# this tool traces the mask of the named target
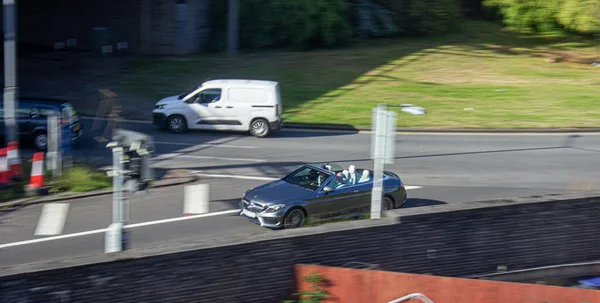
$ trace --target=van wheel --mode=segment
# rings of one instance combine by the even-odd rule
[[[265,137],[269,135],[270,131],[270,127],[268,122],[264,119],[257,119],[253,121],[252,121],[250,125],[250,134],[256,137]]]
[[[182,133],[186,131],[187,129],[187,123],[184,117],[180,115],[172,115],[174,116],[170,116],[167,120],[167,129],[173,133]]]

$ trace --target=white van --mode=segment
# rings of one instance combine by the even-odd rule
[[[258,137],[266,137],[274,130],[280,130],[282,122],[282,107],[278,81],[242,80],[233,79],[231,80],[212,80],[204,82],[198,87],[191,91],[180,95],[167,97],[157,102],[153,111],[153,123],[159,127],[175,133],[181,133],[189,129],[226,130],[239,131],[249,131],[251,135]]]

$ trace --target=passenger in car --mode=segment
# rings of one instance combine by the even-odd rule
[[[369,182],[371,178],[370,177],[370,171],[366,169],[364,169],[362,173],[362,175],[358,182],[358,183],[362,183]]]
[[[347,178],[350,184],[351,185],[355,185],[357,182],[359,178],[359,177],[356,171],[356,167],[354,165],[350,165],[348,171],[348,178]]]

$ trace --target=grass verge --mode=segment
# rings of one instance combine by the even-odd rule
[[[66,192],[85,192],[108,188],[112,187],[112,179],[105,174],[90,167],[78,165],[80,166],[74,166],[64,171],[62,176],[55,179],[51,179],[48,183],[52,185],[51,193]]]
[[[62,177],[53,178],[50,171],[45,171],[45,184],[51,186],[50,193],[53,194],[67,192],[85,192],[109,188],[112,187],[112,179],[103,173],[85,165],[78,164],[70,168],[64,169]],[[25,179],[19,182],[15,182],[11,187],[0,189],[0,202],[5,202],[25,198],[26,194],[25,188],[28,184],[31,170],[31,160],[27,161],[22,161]]]
[[[131,64],[123,76],[121,89],[138,95],[153,103],[166,96],[176,94],[200,83],[208,78],[246,78],[276,80],[280,82],[284,105],[283,117],[286,122],[340,124],[366,128],[371,122],[371,109],[381,102],[396,104],[409,103],[426,107],[426,116],[416,116],[400,112],[397,121],[398,127],[417,128],[539,128],[600,127],[600,112],[596,101],[600,85],[600,68],[591,66],[592,61],[600,61],[600,49],[597,42],[561,33],[550,33],[534,35],[518,34],[489,22],[469,21],[461,32],[446,37],[411,39],[380,39],[346,49],[305,52],[276,52],[244,54],[233,58],[222,55],[209,55],[154,59],[140,59]]]

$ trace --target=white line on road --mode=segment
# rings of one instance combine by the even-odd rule
[[[218,157],[204,156],[200,156],[188,155],[177,153],[169,153],[165,154],[159,155],[154,158],[154,160],[169,160],[175,158],[180,158],[201,159],[224,160],[228,161],[232,161],[255,162],[265,162],[268,160],[260,159],[238,158]]]
[[[49,236],[58,235],[62,233],[66,220],[69,207],[69,203],[52,203],[44,205],[38,224],[34,233],[35,236]]]
[[[183,217],[179,217],[154,221],[145,222],[127,225],[124,227],[127,229],[146,226],[175,222],[195,219],[207,217],[238,213],[241,211],[234,208],[234,210],[230,210],[210,213]],[[84,236],[106,232],[106,228],[100,229],[76,233],[29,240],[4,244],[0,244],[0,249],[31,244],[39,243],[43,242],[76,237]]]
[[[155,144],[174,145],[186,146],[203,147],[213,147],[228,148],[249,149],[254,149],[259,148],[256,146],[248,146],[230,145],[214,143],[208,143],[196,144],[192,143],[176,142],[154,141]]]
[[[279,178],[270,177],[250,176],[240,175],[218,174],[211,174],[199,172],[191,171],[189,172],[197,176],[211,178],[222,178],[241,179],[252,180],[271,181],[275,181],[281,179]],[[421,186],[413,186],[405,185],[405,189],[407,190],[412,189],[418,189],[423,187]]]
[[[268,177],[252,176],[237,175],[219,174],[210,174],[198,172],[190,171],[193,174],[201,177],[214,178],[223,178],[242,179],[253,180],[272,181],[279,180],[279,178]]]

